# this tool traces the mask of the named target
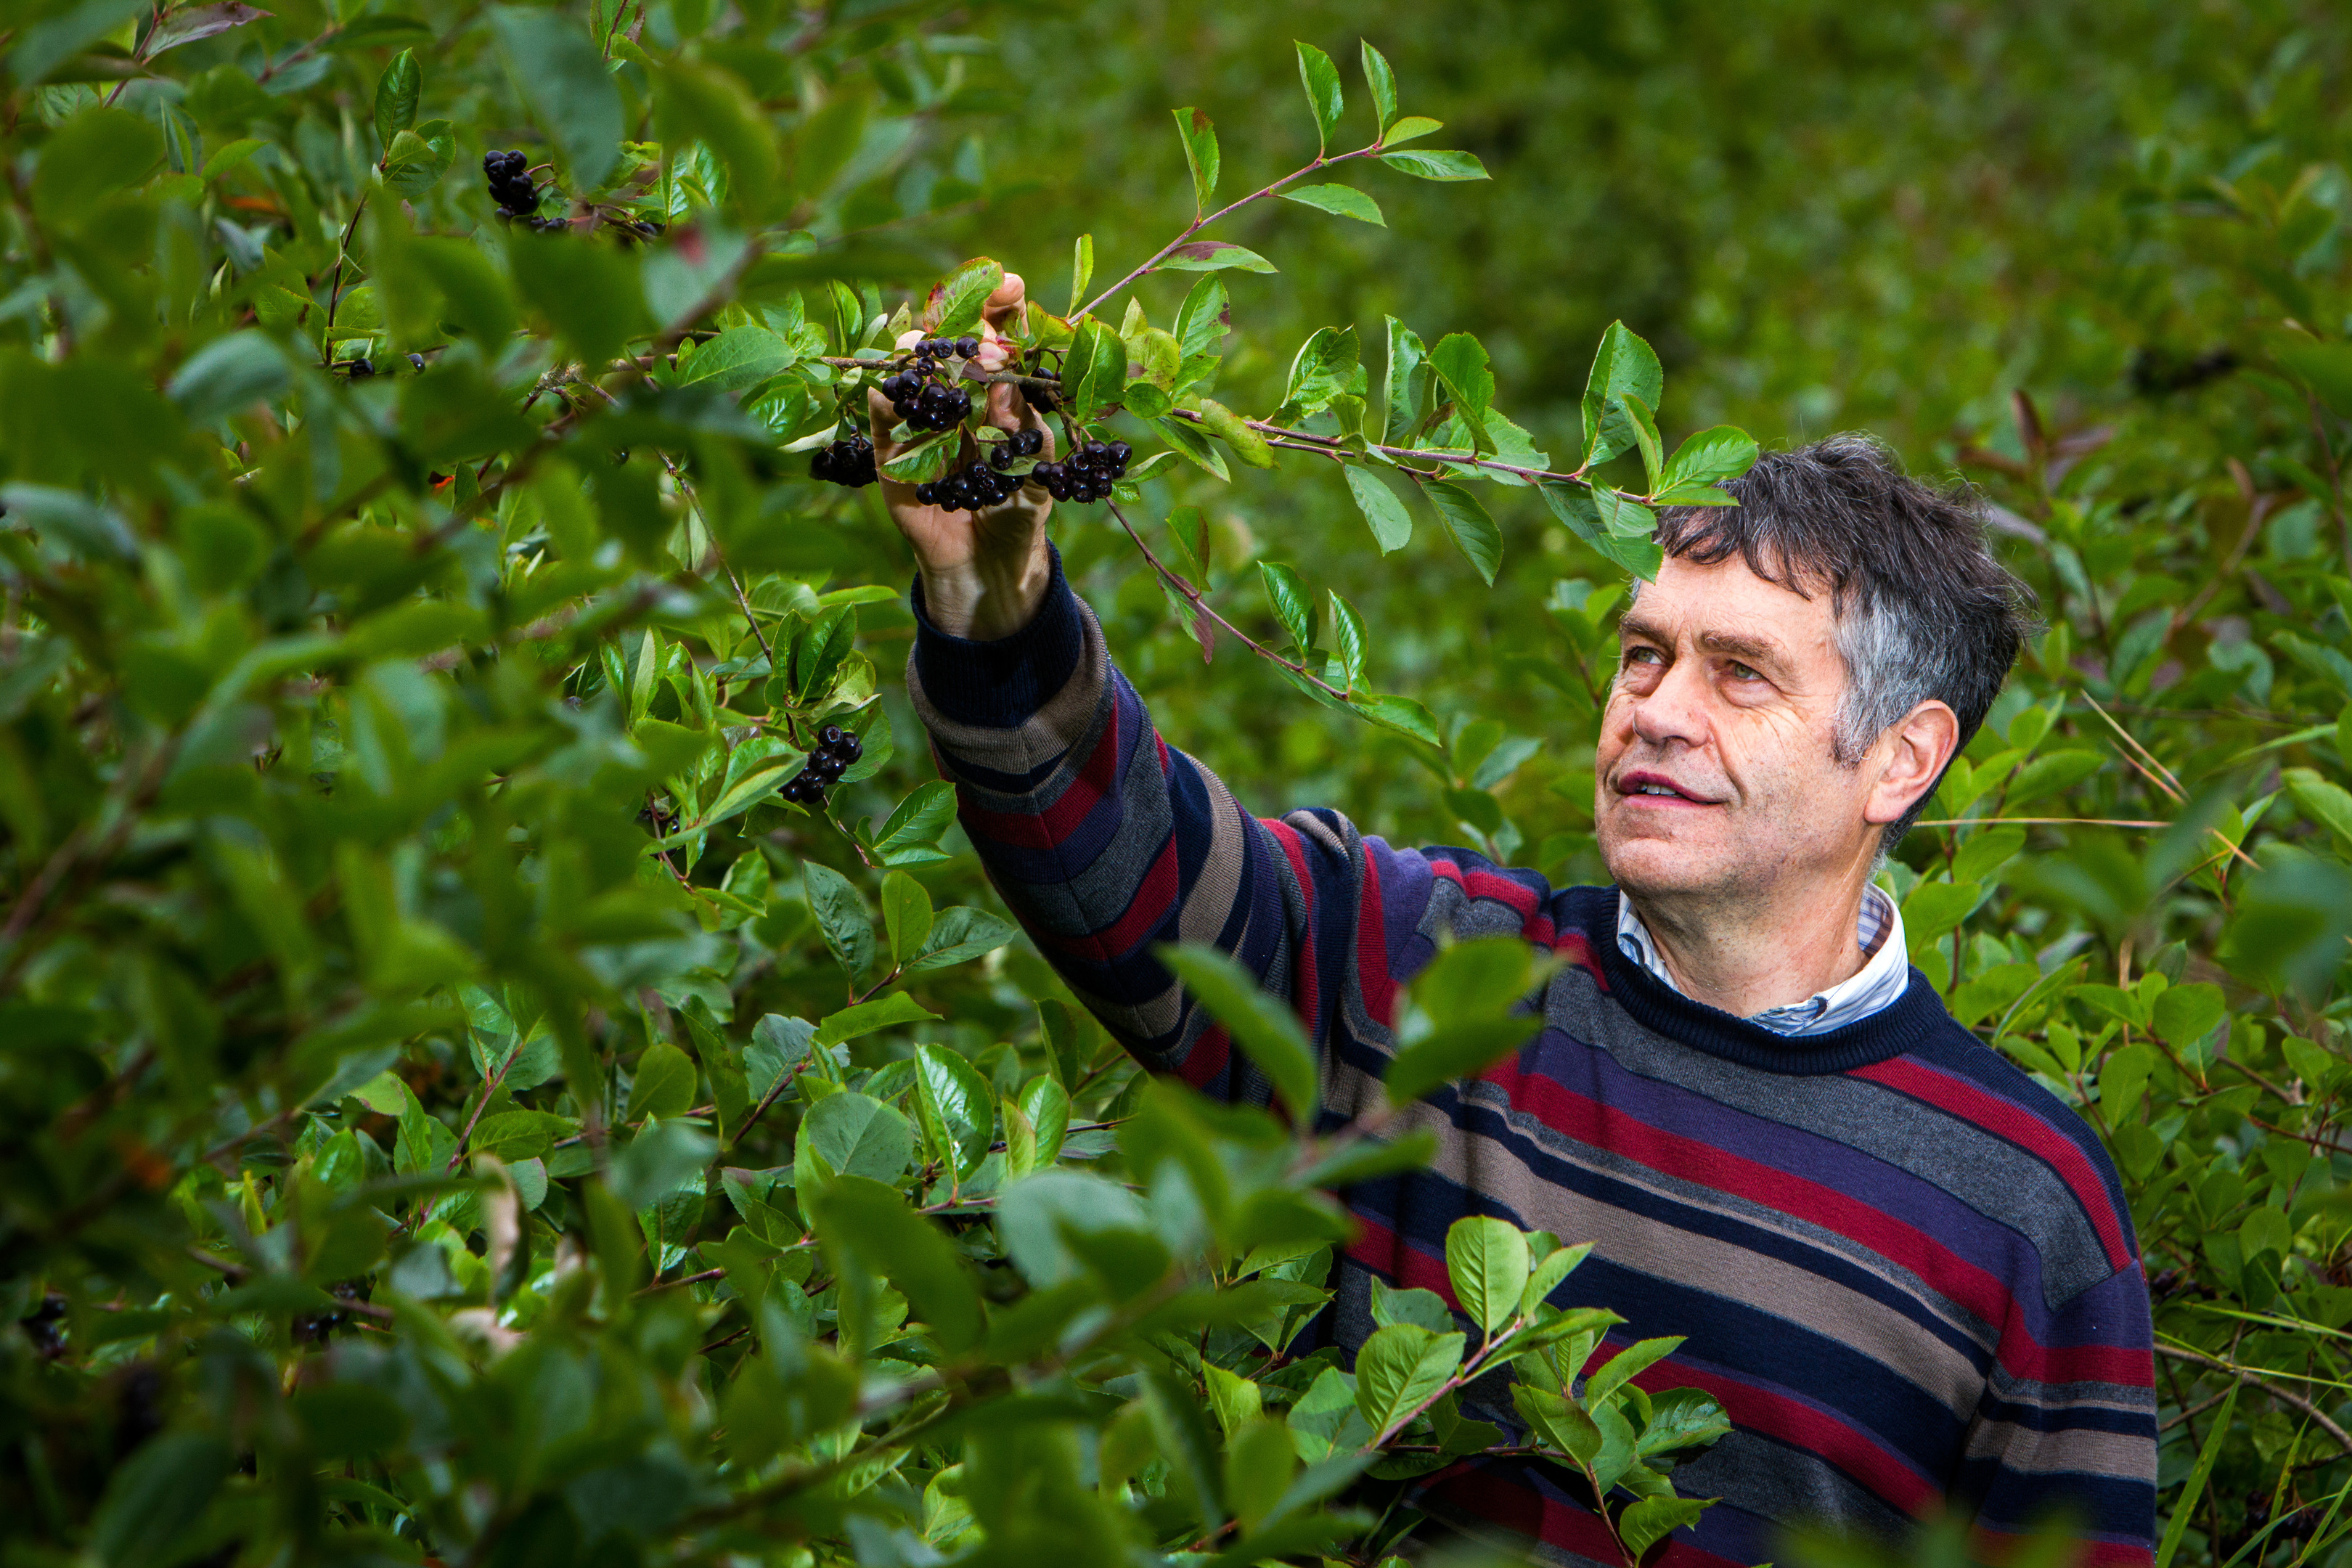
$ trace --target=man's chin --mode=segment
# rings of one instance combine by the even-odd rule
[[[1599,847],[1612,882],[1636,895],[1669,896],[1715,890],[1731,878],[1712,847],[1658,835],[1612,835],[1603,838]]]

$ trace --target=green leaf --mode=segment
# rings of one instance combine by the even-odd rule
[[[1295,647],[1303,654],[1313,649],[1316,640],[1315,616],[1311,595],[1295,571],[1282,563],[1260,562],[1260,573],[1271,608],[1288,634]]]
[[[403,49],[392,59],[379,78],[374,99],[373,115],[379,148],[389,150],[397,133],[415,125],[421,91],[421,70],[412,49]],[[207,175],[214,172],[207,166]]]
[[[1434,747],[1439,742],[1434,720],[1423,704],[1402,695],[1358,691],[1348,694],[1349,705],[1361,717],[1380,726]]]
[[[1733,426],[1718,426],[1696,433],[1685,440],[1666,464],[1658,489],[1669,493],[1684,486],[1713,485],[1746,473],[1759,455],[1757,444],[1747,433]]]
[[[189,358],[171,379],[166,393],[192,423],[204,424],[282,393],[291,381],[284,353],[269,337],[257,331],[240,331],[215,340]]]
[[[1226,444],[1244,463],[1255,468],[1272,468],[1276,460],[1265,438],[1239,416],[1215,400],[1202,398],[1197,411],[1202,426]]]
[[[601,184],[617,160],[625,131],[621,98],[598,47],[576,21],[558,12],[500,5],[492,7],[490,16],[507,62],[536,119],[550,132],[568,172],[570,184],[583,193]]]
[[[1179,108],[1175,112],[1196,197],[1196,214],[1208,213],[1219,178],[1220,158],[1216,135],[1209,117],[1198,108]]]
[[[791,368],[798,360],[797,351],[780,335],[763,327],[747,325],[733,328],[699,345],[678,375],[680,385],[701,385],[714,391],[740,391],[753,387]]]
[[[1423,481],[1423,489],[1435,506],[1450,538],[1489,586],[1495,583],[1503,544],[1498,529],[1477,498],[1462,486],[1450,480]]]
[[[1311,333],[1295,355],[1286,380],[1283,401],[1286,405],[1296,405],[1304,413],[1314,413],[1330,405],[1334,398],[1361,384],[1357,337],[1353,328],[1339,329],[1325,326]]]
[[[1492,402],[1496,385],[1486,352],[1477,339],[1465,332],[1446,335],[1429,353],[1428,362],[1473,429],[1483,429],[1484,416]]]
[[[1695,1500],[1668,1496],[1645,1498],[1630,1505],[1617,1520],[1616,1531],[1628,1553],[1637,1560],[1675,1531],[1693,1524],[1715,1500]]]
[[[881,894],[886,932],[894,966],[901,966],[920,951],[930,932],[936,916],[929,893],[921,884],[901,870],[890,870],[884,877]]]
[[[1352,606],[1334,590],[1328,595],[1331,604],[1335,650],[1345,675],[1347,687],[1352,689],[1362,682],[1365,670],[1367,635],[1363,622]]]
[[[1189,990],[1196,1002],[1225,1026],[1234,1042],[1266,1077],[1300,1129],[1310,1128],[1320,1108],[1318,1059],[1297,1015],[1285,1001],[1261,991],[1255,977],[1231,958],[1204,945],[1160,945],[1152,952]]]
[[[1590,1242],[1557,1247],[1536,1263],[1522,1293],[1519,1308],[1522,1313],[1532,1317],[1539,1305],[1545,1304],[1567,1276],[1589,1256],[1593,1245]]]
[[[1617,399],[1618,405],[1628,416],[1643,465],[1650,490],[1654,492],[1659,489],[1663,458],[1662,443],[1653,414],[1642,398],[1629,393]]]
[[[2202,1040],[2221,1024],[2226,1014],[2226,998],[2220,986],[2200,982],[2169,987],[2156,998],[2151,1010],[2151,1022],[2158,1037],[2177,1048],[2185,1048]]]
[[[1455,1324],[1452,1312],[1442,1297],[1426,1289],[1395,1289],[1375,1277],[1371,1285],[1371,1313],[1376,1326],[1384,1327],[1398,1323],[1416,1324],[1436,1334],[1453,1331]]]
[[[940,337],[959,337],[974,331],[982,323],[986,300],[1004,284],[1004,267],[991,258],[982,258],[965,263],[933,290],[929,305],[936,312],[929,331]]]
[[[943,1156],[957,1158],[959,1176],[969,1176],[987,1155],[995,1130],[993,1100],[987,1084],[966,1059],[951,1049],[927,1043],[916,1050],[916,1078],[919,1107]]]
[[[1375,1434],[1382,1433],[1433,1397],[1462,1364],[1467,1338],[1462,1333],[1439,1334],[1419,1325],[1402,1323],[1377,1330],[1360,1348],[1355,1363],[1356,1399],[1359,1411]]]
[[[1239,269],[1263,273],[1274,273],[1278,269],[1261,256],[1241,246],[1223,241],[1202,240],[1178,246],[1159,264],[1165,269],[1201,271]]]
[[[2283,777],[2288,794],[2309,819],[2327,829],[2346,851],[2352,851],[2352,795],[2308,768],[2288,768]]]
[[[1304,42],[1296,43],[1300,77],[1318,129],[1318,147],[1328,150],[1329,140],[1345,110],[1341,83],[1336,67],[1325,51]]]
[[[1603,334],[1590,372],[1581,406],[1585,434],[1585,462],[1589,465],[1612,458],[1633,443],[1633,431],[1621,421],[1618,427],[1604,429],[1604,416],[1611,401],[1634,396],[1647,408],[1657,407],[1663,389],[1663,374],[1654,351],[1621,321],[1612,322]]]
[[[1231,323],[1227,291],[1222,279],[1212,275],[1200,279],[1190,290],[1179,312],[1174,329],[1184,360],[1220,353]]]
[[[935,845],[954,816],[956,805],[953,786],[936,778],[919,785],[896,807],[875,836],[873,848],[884,861],[910,848]]]
[[[1416,382],[1417,374],[1423,382],[1434,372],[1425,372],[1426,352],[1419,337],[1392,316],[1385,319],[1387,340],[1387,353],[1381,396],[1383,441],[1402,442],[1408,438],[1423,414],[1422,388]]]
[[[1672,1336],[1643,1340],[1626,1348],[1587,1377],[1584,1396],[1587,1405],[1596,1409],[1632,1377],[1673,1352],[1685,1342],[1683,1337]]]
[[[1349,489],[1383,554],[1391,553],[1409,542],[1413,529],[1411,512],[1384,477],[1365,465],[1349,463],[1344,470]]]
[[[934,1224],[915,1213],[896,1189],[858,1174],[845,1173],[825,1184],[813,1205],[812,1217],[829,1244],[863,1254],[907,1296],[909,1305],[950,1354],[961,1353],[978,1342],[982,1330],[982,1308],[976,1279],[954,1245]]]
[[[1649,532],[1634,536],[1622,535],[1613,531],[1609,522],[1634,512],[1649,517],[1642,509],[1626,507],[1612,497],[1606,521],[1597,495],[1607,493],[1570,482],[1547,480],[1538,488],[1553,514],[1583,542],[1645,581],[1654,581],[1664,553]]]
[[[1152,420],[1173,449],[1222,481],[1230,481],[1230,474],[1223,454],[1207,437],[1202,425],[1171,416]]]
[[[1382,1077],[1390,1102],[1399,1107],[1422,1098],[1446,1082],[1477,1074],[1526,1042],[1542,1028],[1542,1018],[1528,1014],[1443,1026],[1427,1038],[1398,1053]]]
[[[1360,1448],[1375,1436],[1360,1409],[1355,1380],[1346,1373],[1327,1366],[1292,1407],[1286,1420],[1297,1453],[1307,1462],[1316,1465]]]
[[[823,1160],[833,1176],[858,1175],[887,1184],[894,1183],[907,1169],[914,1147],[911,1129],[905,1117],[894,1108],[856,1091],[845,1090],[822,1097],[803,1120],[799,1137]]]
[[[176,1561],[186,1536],[236,1466],[236,1457],[226,1441],[205,1432],[170,1432],[148,1440],[109,1476],[90,1529],[89,1550],[109,1568],[138,1568],[145,1563]]]
[[[1512,1404],[1538,1440],[1582,1463],[1590,1463],[1602,1447],[1603,1436],[1588,1413],[1577,1405],[1524,1381],[1515,1381],[1511,1388]]]
[[[885,476],[904,485],[919,485],[938,479],[954,466],[961,452],[963,427],[960,425],[944,431],[927,435],[907,445],[882,465],[881,471]]]
[[[871,963],[875,950],[875,935],[871,921],[853,884],[833,869],[811,859],[803,865],[808,903],[829,951],[853,980]]]
[[[1441,182],[1485,181],[1490,177],[1481,162],[1475,155],[1462,151],[1416,151],[1382,153],[1381,161],[1391,167],[1422,179]],[[1415,121],[1409,120],[1400,121],[1388,137],[1388,144],[1394,145]],[[1412,131],[1411,135],[1426,134],[1425,131]]]
[[[1383,133],[1381,144],[1386,147],[1394,147],[1433,133],[1443,127],[1442,121],[1424,116],[1405,116],[1393,121]]]
[[[606,246],[583,244],[569,235],[543,236],[519,229],[508,237],[507,254],[518,293],[548,320],[583,362],[599,368],[610,363],[628,338],[651,331],[652,323],[640,284],[635,253]]]
[[[683,1051],[667,1042],[656,1042],[639,1059],[624,1119],[634,1123],[653,1117],[667,1120],[683,1114],[694,1106],[698,1081],[695,1064]]]
[[[1375,109],[1379,130],[1385,131],[1396,116],[1398,100],[1393,73],[1384,56],[1366,40],[1360,40],[1360,63]]]
[[[1093,237],[1090,233],[1079,236],[1074,245],[1071,289],[1068,313],[1074,314],[1085,301],[1087,290],[1094,272],[1095,261]]]
[[[401,197],[413,198],[425,195],[436,184],[453,162],[457,144],[454,129],[449,120],[436,119],[395,133],[386,152],[382,176],[386,188]],[[339,316],[338,326],[343,325],[343,318]]]
[[[1263,1412],[1263,1394],[1257,1383],[1213,1363],[1203,1367],[1211,1408],[1229,1440],[1242,1427],[1259,1419]]]
[[[906,964],[905,973],[909,976],[951,967],[1001,948],[1019,935],[1015,925],[986,910],[966,906],[952,906],[938,912],[928,938],[917,956]]]
[[[820,1049],[887,1028],[920,1022],[934,1021],[938,1016],[905,993],[893,993],[886,996],[854,1005],[827,1016],[820,1024],[814,1037],[814,1047]]]
[[[1491,1335],[1519,1312],[1521,1294],[1528,1284],[1530,1266],[1527,1238],[1517,1226],[1492,1216],[1474,1215],[1455,1221],[1448,1229],[1445,1250],[1448,1275],[1456,1300],[1480,1328]]]
[[[1731,1431],[1731,1423],[1723,1407],[1714,1397],[1696,1388],[1665,1390],[1649,1396],[1651,1409],[1637,1443],[1637,1453],[1643,1458],[1714,1444]]]
[[[1116,331],[1091,317],[1078,324],[1065,362],[1062,383],[1072,417],[1083,422],[1093,418],[1101,410],[1118,405],[1125,390],[1129,351]]]

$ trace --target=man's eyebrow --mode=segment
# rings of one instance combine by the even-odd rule
[[[1636,637],[1670,646],[1675,639],[1660,626],[1630,611],[1621,617],[1619,624],[1621,638]]]
[[[1785,654],[1780,645],[1771,639],[1725,632],[1708,632],[1701,635],[1698,639],[1701,647],[1753,664],[1769,664],[1778,667],[1785,664]]]

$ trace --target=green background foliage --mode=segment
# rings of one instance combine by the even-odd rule
[[[1592,344],[1622,320],[1664,361],[1665,447],[1721,423],[1772,444],[1871,428],[1983,488],[2049,631],[1886,876],[1954,1012],[2084,1113],[2129,1184],[2158,1300],[2168,1553],[2178,1563],[2334,1561],[2352,1482],[2346,941],[2352,934],[2352,534],[2338,477],[2352,413],[2343,61],[2352,27],[2323,6],[22,6],[1,41],[8,73],[5,216],[0,216],[0,1501],[17,1560],[924,1560],[1154,1549],[1363,1559],[1392,1544],[1410,1512],[1391,1506],[1415,1468],[1483,1445],[1454,1331],[1548,1334],[1520,1380],[1530,1430],[1589,1478],[1706,1421],[1567,1395],[1583,1325],[1386,1301],[1380,1378],[1286,1357],[1339,1238],[1318,1188],[1409,1158],[1371,1127],[1315,1139],[1139,1083],[1009,927],[963,849],[898,689],[908,561],[872,490],[811,485],[849,365],[906,288],[982,251],[1068,301],[1071,243],[1083,233],[1101,290],[1192,220],[1176,110],[1199,107],[1221,132],[1222,201],[1316,156],[1301,37],[1338,61],[1350,149],[1371,131],[1360,35],[1387,52],[1402,110],[1447,122],[1412,149],[1466,149],[1492,182],[1430,183],[1353,163],[1328,175],[1377,203],[1265,201],[1213,231],[1281,269],[1214,273],[1234,324],[1213,395],[1283,429],[1345,429],[1294,396],[1294,355],[1320,328],[1352,329],[1375,394],[1396,316],[1459,382],[1491,364],[1492,398],[1575,469]],[[1202,448],[1233,481],[1164,464],[1121,500],[1146,540],[1234,624],[1211,662],[1133,542],[1095,510],[1056,528],[1123,664],[1177,742],[1263,809],[1328,803],[1399,842],[1472,842],[1565,880],[1601,875],[1588,835],[1594,711],[1622,571],[1534,493],[1498,483],[1399,492],[1377,539],[1356,499],[1378,465],[1256,468],[1246,427]],[[519,146],[591,210],[549,195],[534,237],[494,218],[478,172],[485,149]],[[811,726],[848,721],[866,741],[828,815],[779,804]],[[1301,673],[1425,707],[1433,744],[1302,697]],[[1544,1268],[1551,1239],[1469,1238],[1457,1299],[1501,1303],[1488,1268]],[[1202,274],[1142,280],[1150,324],[1182,331],[1178,308]],[[1415,1084],[1475,1057],[1436,1020]],[[1668,1526],[1638,1466],[1622,1533]],[[1655,489],[1629,444],[1599,475],[1633,495]],[[1260,1031],[1269,1078],[1297,1081],[1278,1017]],[[1124,415],[1139,458],[1176,437]],[[1491,512],[1500,555],[1480,569],[1474,520]]]

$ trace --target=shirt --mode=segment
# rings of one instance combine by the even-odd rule
[[[1899,911],[1885,890],[1867,884],[1857,918],[1857,944],[1869,959],[1856,974],[1803,1001],[1770,1007],[1749,1016],[1749,1021],[1780,1035],[1793,1037],[1818,1036],[1869,1016],[1900,998],[1910,982],[1907,949]],[[1660,981],[1681,991],[1628,897],[1619,892],[1616,936],[1620,950]]]

